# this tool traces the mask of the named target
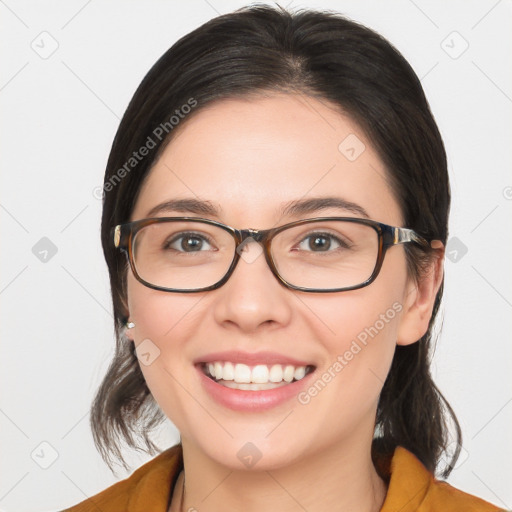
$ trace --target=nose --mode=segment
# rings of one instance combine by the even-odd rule
[[[266,261],[262,246],[253,239],[249,238],[237,250],[240,256],[237,266],[227,282],[220,288],[211,293],[216,293],[216,300],[214,304],[214,316],[218,324],[248,333],[252,333],[262,329],[272,329],[285,326],[290,322],[292,314],[290,294],[294,292],[282,286],[273,274]]]

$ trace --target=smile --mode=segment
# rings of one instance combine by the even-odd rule
[[[313,371],[314,367],[310,365],[306,366],[301,366],[274,364],[272,365],[258,364],[251,366],[240,363],[225,362],[215,361],[217,362],[203,363],[201,367],[205,375],[219,384],[234,389],[258,391],[277,388],[300,380]]]

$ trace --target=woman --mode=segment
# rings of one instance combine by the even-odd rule
[[[292,14],[280,9],[253,7],[216,18],[178,41],[152,68],[133,97],[116,135],[105,174],[102,241],[111,281],[117,337],[116,354],[93,405],[91,421],[97,445],[106,461],[121,459],[120,439],[135,447],[140,435],[149,450],[155,449],[148,432],[167,416],[178,428],[182,440],[124,480],[69,510],[135,511],[232,510],[402,510],[499,510],[494,506],[434,479],[436,470],[446,477],[456,462],[462,437],[455,415],[430,378],[429,355],[433,324],[441,301],[450,194],[443,143],[416,75],[401,55],[379,35],[341,16],[309,11]],[[446,469],[438,465],[449,444],[457,446]]]

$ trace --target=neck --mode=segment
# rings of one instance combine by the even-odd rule
[[[183,499],[182,510],[204,510],[210,512],[232,511],[257,512],[264,510],[296,511],[301,509],[313,512],[332,510],[347,512],[379,512],[386,494],[386,486],[376,471],[371,460],[369,443],[341,443],[337,446],[320,451],[289,466],[268,470],[237,470],[220,465],[186,440],[182,440],[185,472],[185,491]]]

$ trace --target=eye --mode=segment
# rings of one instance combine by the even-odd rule
[[[182,252],[196,252],[212,250],[212,247],[208,239],[203,236],[196,233],[180,233],[164,244],[164,249],[170,249]]]
[[[328,252],[337,249],[348,248],[348,245],[337,237],[328,233],[312,233],[304,238],[297,246],[301,250],[315,252]]]

